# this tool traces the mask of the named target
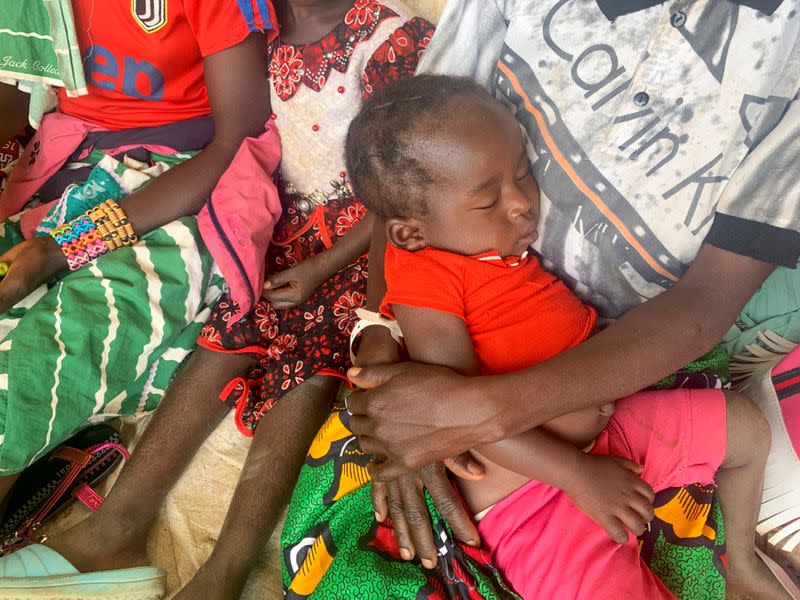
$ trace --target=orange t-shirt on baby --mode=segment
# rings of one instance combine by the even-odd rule
[[[409,252],[388,244],[385,258],[385,277],[388,288],[380,310],[383,314],[392,317],[391,305],[397,304],[443,311],[464,319],[483,374],[499,374],[520,370],[548,359],[586,339],[594,327],[597,315],[593,308],[585,305],[556,277],[544,270],[536,256],[503,258],[491,253],[471,257],[431,248]]]

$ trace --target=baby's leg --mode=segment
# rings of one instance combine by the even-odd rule
[[[174,599],[201,600],[238,598],[250,572],[279,519],[291,493],[308,449],[315,435],[329,414],[331,403],[341,382],[338,378],[316,376],[283,395],[259,422],[239,481],[217,542],[209,559]]]
[[[755,553],[755,529],[761,498],[764,472],[771,443],[771,433],[768,423],[759,410],[745,395],[728,391],[726,395],[727,407],[727,435],[726,456],[717,474],[717,481],[726,534],[726,544],[728,557],[727,578],[727,590],[730,597],[752,597],[759,599],[790,599],[791,597]]]

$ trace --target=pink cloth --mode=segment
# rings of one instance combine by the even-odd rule
[[[631,535],[625,545],[615,544],[602,529],[574,506],[565,494],[556,488],[532,481],[499,502],[478,524],[484,545],[491,551],[492,562],[524,599],[548,598],[554,600],[590,599],[595,600],[645,599],[650,600],[669,599],[674,597],[640,559],[635,536]],[[642,478],[657,491],[689,483],[711,483],[725,455],[726,439],[726,413],[724,395],[720,390],[676,390],[642,392],[618,401],[614,416],[598,438],[592,453],[621,456],[643,465]]]
[[[11,173],[6,189],[0,196],[0,222],[20,212],[33,195],[61,168],[68,158],[80,145],[89,132],[103,130],[100,126],[57,112],[52,112],[44,116],[41,125],[36,134],[27,146],[19,160],[18,165]],[[25,217],[22,226],[28,221],[31,217]],[[39,218],[44,217],[44,211]]]
[[[241,146],[231,164],[220,179],[210,199],[199,215],[198,222],[202,236],[230,288],[230,297],[238,303],[240,310],[229,322],[233,323],[250,310],[260,296],[265,279],[266,252],[274,227],[282,212],[278,191],[272,178],[281,158],[280,138],[273,121],[267,121],[265,133],[257,138],[247,138]]]
[[[782,417],[786,432],[794,450],[796,457],[800,457],[800,345],[793,350],[774,367],[771,373],[772,381],[779,404]]]
[[[209,201],[197,217],[203,239],[229,285],[231,297],[239,303],[241,314],[248,311],[260,295],[265,278],[265,256],[274,226],[282,211],[277,189],[272,178],[281,158],[280,138],[272,120],[268,121],[263,134],[256,138],[246,138],[229,166],[220,179]],[[9,179],[7,187],[0,197],[0,222],[19,213],[34,194],[60,169],[89,133],[104,130],[100,126],[57,112],[46,114],[40,128],[25,150]],[[20,226],[24,236],[30,238],[56,198],[25,212],[20,216]]]

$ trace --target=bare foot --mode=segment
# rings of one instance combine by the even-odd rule
[[[771,600],[793,600],[793,598],[776,578],[764,562],[753,551],[752,555],[737,561],[729,560],[726,578],[726,587],[727,597],[733,599]]]
[[[79,571],[84,573],[98,571],[118,569],[149,565],[146,549],[146,533],[133,528],[122,520],[116,519],[109,522],[99,522],[91,517],[66,531],[47,538],[44,544],[56,551],[66,559]]]
[[[240,597],[246,580],[246,575],[227,573],[213,566],[213,559],[209,559],[199,570],[185,586],[171,600],[233,600]]]

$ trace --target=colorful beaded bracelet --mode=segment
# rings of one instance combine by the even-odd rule
[[[89,210],[86,214],[96,225],[100,234],[106,243],[112,250],[137,243],[138,239],[132,226],[128,220],[126,214],[114,200],[108,200]]]
[[[92,260],[110,251],[109,247],[98,234],[96,225],[88,216],[83,215],[51,231],[51,235],[59,246],[67,259],[70,270],[76,270],[87,264]]]

